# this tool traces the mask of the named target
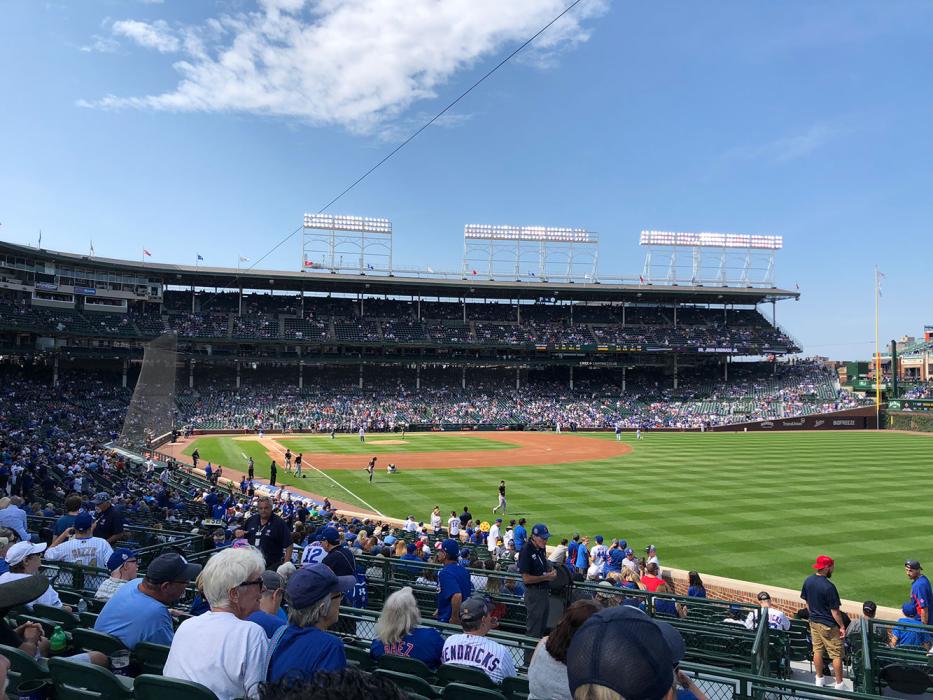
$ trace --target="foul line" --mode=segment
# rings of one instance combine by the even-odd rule
[[[366,507],[377,514],[381,517],[385,517],[385,515],[377,509],[324,472],[308,462],[307,466],[322,475]],[[282,455],[284,461],[285,450],[273,439],[269,438],[265,438],[271,444],[273,450]],[[302,466],[304,470],[305,465],[303,462]]]

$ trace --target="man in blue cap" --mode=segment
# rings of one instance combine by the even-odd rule
[[[337,671],[346,667],[346,659],[343,642],[336,636],[325,631],[334,625],[338,619],[341,599],[352,590],[356,583],[355,576],[336,576],[332,570],[323,564],[312,564],[301,567],[289,580],[285,592],[289,607],[287,626],[280,627],[271,639],[267,680],[274,683],[287,675],[291,679],[312,678],[319,671]]]
[[[922,566],[918,560],[906,560],[905,565],[905,573],[912,582],[911,589],[911,599],[916,607],[919,621],[923,624],[933,624],[933,616],[929,614],[933,591],[930,582],[922,572]]]
[[[136,554],[127,548],[119,548],[113,551],[107,562],[107,567],[111,574],[110,578],[104,580],[98,588],[94,596],[96,600],[108,601],[118,589],[129,581],[136,579],[138,571],[138,566]]]
[[[60,561],[90,567],[101,568],[106,564],[113,553],[111,545],[104,538],[93,536],[93,517],[88,513],[79,513],[75,519],[73,527],[67,529],[54,539],[44,554],[44,559],[51,561]]]
[[[327,553],[322,562],[331,569],[338,576],[353,576],[356,572],[356,564],[354,555],[346,545],[341,543],[340,534],[336,528],[329,526],[321,531],[321,544]]]
[[[546,525],[537,524],[532,527],[531,536],[519,553],[518,566],[525,587],[526,627],[528,635],[537,638],[543,637],[546,631],[549,608],[549,584],[557,575],[547,558],[546,547],[550,534]]]
[[[469,571],[465,568],[458,565],[459,549],[459,543],[452,539],[445,539],[436,553],[436,561],[443,566],[437,573],[438,586],[436,618],[441,622],[460,623],[460,609],[462,602],[468,599],[472,594],[473,589]]]

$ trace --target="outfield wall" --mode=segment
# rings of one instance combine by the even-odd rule
[[[890,429],[921,432],[933,432],[933,413],[927,412],[899,411],[887,411],[885,426]]]
[[[851,409],[827,413],[796,417],[709,427],[712,432],[761,431],[769,432],[793,430],[855,430],[878,429],[876,410],[874,406],[864,406]]]

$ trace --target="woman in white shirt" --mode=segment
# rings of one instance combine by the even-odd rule
[[[590,616],[602,609],[600,605],[591,599],[577,601],[568,607],[557,625],[547,637],[542,638],[536,647],[528,668],[529,688],[529,700],[572,700],[566,668],[567,653],[574,634]]]
[[[209,559],[198,580],[198,587],[211,607],[210,611],[187,620],[176,631],[163,672],[164,676],[200,683],[214,692],[220,700],[258,697],[260,684],[264,679],[268,641],[264,628],[245,619],[258,609],[262,590],[262,574],[265,569],[265,561],[259,550],[253,547],[223,549]]]

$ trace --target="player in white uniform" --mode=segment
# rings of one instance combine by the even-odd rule
[[[461,603],[460,612],[460,620],[464,633],[452,635],[446,639],[442,652],[442,663],[467,666],[481,670],[496,684],[501,684],[504,678],[517,676],[511,652],[503,645],[486,637],[489,631],[497,626],[497,621],[492,615],[492,606],[487,603],[485,597],[474,596]]]
[[[44,559],[48,561],[60,561],[98,568],[105,568],[113,550],[108,541],[102,538],[92,536],[93,518],[89,513],[81,513],[76,517],[74,527],[68,529],[55,538],[44,554]]]
[[[358,434],[359,432],[359,438],[360,442],[365,442],[365,430],[363,426],[360,426],[359,429]]]
[[[327,553],[322,546],[320,541],[314,541],[308,545],[303,549],[300,564],[302,566],[319,563],[322,562]]]

